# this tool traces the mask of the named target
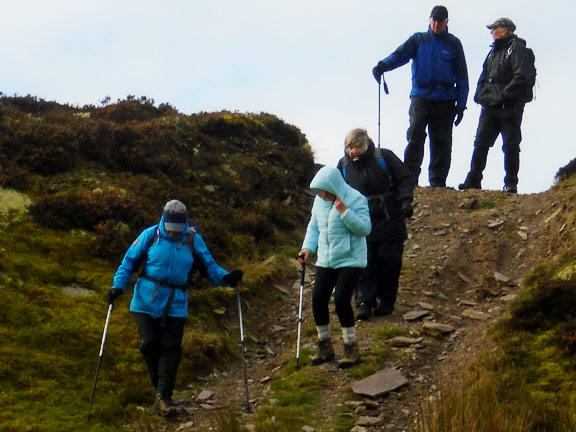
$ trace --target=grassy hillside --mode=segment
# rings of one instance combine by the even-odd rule
[[[0,102],[0,300],[0,390],[0,431],[40,431],[119,430],[122,423],[136,418],[143,428],[153,428],[154,419],[148,419],[136,408],[139,403],[148,404],[153,395],[137,347],[137,332],[127,310],[128,296],[122,297],[112,316],[107,349],[93,410],[99,422],[85,422],[106,311],[105,295],[123,253],[141,229],[158,222],[164,202],[177,197],[187,205],[190,217],[197,221],[216,260],[225,267],[240,267],[246,272],[241,291],[249,298],[259,296],[267,286],[287,274],[286,257],[294,257],[301,241],[301,233],[308,216],[309,202],[303,193],[314,171],[313,157],[304,135],[296,128],[269,114],[211,113],[184,115],[169,105],[156,106],[151,99],[131,97],[103,107],[70,107],[32,97],[1,97]],[[200,280],[190,295],[190,317],[184,343],[185,356],[178,380],[183,383],[209,366],[221,364],[236,355],[237,334],[229,332],[226,323],[234,318],[234,291],[226,288],[210,288]]]
[[[523,282],[518,297],[511,305],[509,315],[490,331],[491,337],[486,349],[474,358],[467,369],[458,371],[443,385],[439,399],[425,407],[421,422],[416,429],[420,432],[455,432],[466,431],[489,432],[566,432],[576,430],[576,419],[573,408],[576,398],[576,250],[574,245],[576,218],[576,165],[573,161],[558,171],[556,184],[547,199],[541,202],[542,207],[557,207],[556,215],[562,212],[562,219],[554,222],[552,217],[540,219],[550,234],[546,241],[529,245],[536,248],[547,247],[549,258],[534,268]]]

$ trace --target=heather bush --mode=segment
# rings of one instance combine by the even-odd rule
[[[576,173],[576,159],[572,159],[568,164],[558,170],[555,176],[555,181],[558,182],[565,180],[575,175]]]
[[[131,226],[141,226],[143,221],[140,214],[138,202],[126,197],[122,191],[114,188],[107,188],[84,192],[74,192],[42,196],[30,208],[30,213],[39,224],[51,228],[67,230],[80,229],[95,231],[97,225],[110,221],[121,221]]]
[[[14,119],[8,127],[2,127],[2,138],[0,142],[0,155],[2,160],[1,164],[6,169],[17,167],[36,174],[49,175],[70,170],[76,162],[77,150],[77,138],[74,130],[64,124],[48,123],[39,118],[22,115]]]
[[[116,103],[97,109],[91,110],[91,115],[97,119],[107,119],[116,122],[121,123],[133,121],[141,122],[142,121],[149,121],[158,116],[159,110],[154,105],[154,100],[144,96],[137,98],[131,95],[124,100],[120,100]]]

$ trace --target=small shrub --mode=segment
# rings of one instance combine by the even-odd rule
[[[555,176],[555,182],[557,183],[567,179],[575,175],[576,173],[576,158],[571,160],[568,164],[558,170]]]
[[[507,323],[507,327],[522,330],[535,331],[549,328],[560,323],[571,322],[575,322],[576,316],[576,282],[572,281],[555,280],[551,280],[544,284],[540,284],[535,287],[513,304],[511,308],[511,318]]]
[[[47,195],[40,198],[30,207],[30,213],[36,222],[44,226],[51,228],[68,230],[75,229],[82,229],[94,231],[99,224],[104,224],[109,221],[123,222],[133,227],[143,227],[139,203],[125,197],[122,191],[115,188],[104,188],[81,193],[75,192],[65,193],[54,195]]]

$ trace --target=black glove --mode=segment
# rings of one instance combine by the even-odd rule
[[[381,83],[381,78],[384,72],[385,72],[383,63],[379,62],[373,69],[372,72],[374,77],[379,84]]]
[[[414,212],[414,210],[412,204],[410,200],[407,199],[401,202],[401,210],[405,218],[408,219],[412,217]]]
[[[117,297],[118,298],[121,294],[122,296],[123,291],[119,289],[115,288],[111,288],[108,292],[107,295],[107,299],[108,305],[109,305],[113,304]]]
[[[232,270],[231,272],[223,276],[223,281],[232,287],[236,287],[238,283],[242,280],[243,275],[243,271],[239,270]]]
[[[454,125],[457,126],[459,125],[463,118],[464,112],[464,108],[462,108],[456,107],[456,115]]]

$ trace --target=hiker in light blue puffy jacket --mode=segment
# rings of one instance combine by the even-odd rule
[[[152,384],[157,392],[154,408],[163,415],[172,414],[175,408],[171,398],[175,384],[177,371],[182,355],[181,343],[185,326],[188,306],[186,288],[187,282],[195,260],[200,260],[211,283],[218,285],[236,286],[242,278],[243,272],[237,269],[229,272],[218,265],[211,255],[202,237],[188,223],[186,207],[181,201],[171,200],[165,206],[159,224],[145,229],[130,246],[115,274],[112,286],[107,295],[108,303],[112,304],[126,289],[134,272],[143,264],[142,270],[135,285],[130,310],[134,315],[140,337],[140,350],[147,364]]]
[[[321,364],[334,358],[334,352],[331,341],[329,318],[329,302],[333,291],[335,307],[342,330],[344,342],[344,354],[339,363],[340,368],[350,367],[359,361],[359,352],[355,338],[354,315],[351,303],[352,296],[362,269],[367,266],[367,253],[366,236],[370,233],[371,225],[367,200],[362,194],[346,184],[338,169],[330,167],[322,167],[318,172],[310,184],[310,188],[316,195],[311,213],[311,217],[299,257],[299,262],[306,262],[312,253],[317,253],[316,272],[313,293],[313,313],[318,332],[318,352],[311,360],[312,364]]]

